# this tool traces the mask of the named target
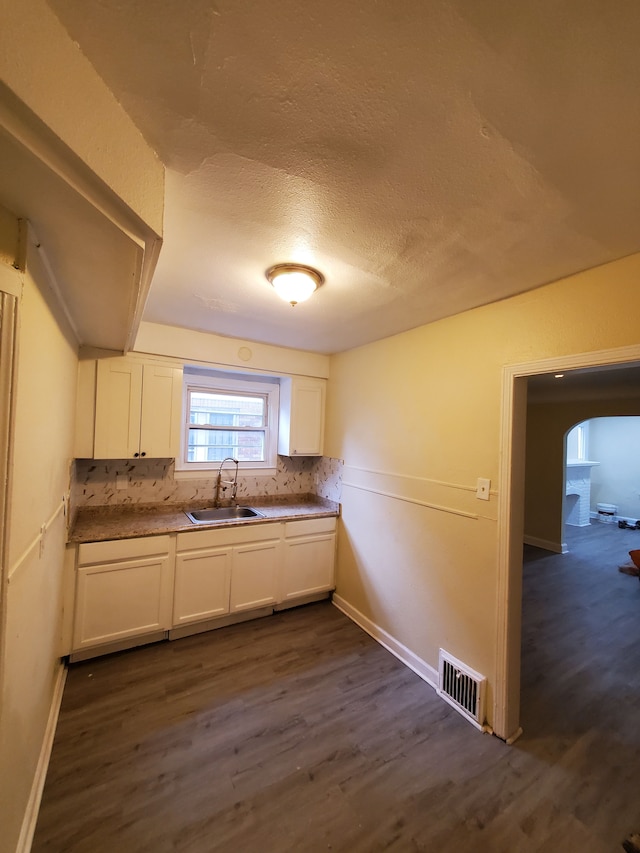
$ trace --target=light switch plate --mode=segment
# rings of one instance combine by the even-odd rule
[[[124,474],[116,474],[116,490],[123,490],[128,488],[128,475]]]
[[[484,500],[488,501],[490,497],[490,479],[478,478],[477,481],[476,497],[480,500]]]

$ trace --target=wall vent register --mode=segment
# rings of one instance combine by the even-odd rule
[[[437,691],[440,696],[479,729],[485,730],[485,696],[486,678],[475,671],[441,648],[439,654],[439,682]]]

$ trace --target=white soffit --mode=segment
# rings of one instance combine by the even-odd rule
[[[146,320],[320,352],[339,351],[523,291],[640,250],[640,110],[636,107],[640,80],[640,4],[626,0],[523,4],[504,0],[420,0],[313,4],[292,0],[248,4],[225,0],[129,0],[49,0],[50,6],[168,168],[163,249],[144,316]],[[286,260],[312,264],[326,276],[326,284],[307,302],[293,309],[278,300],[263,278],[267,267]]]
[[[52,287],[63,304],[80,344],[125,351],[129,349],[138,327],[162,239],[132,210],[60,139],[4,85],[0,84],[0,204],[17,217],[29,223],[46,266]]]
[[[0,130],[0,161],[3,165],[0,181],[0,203],[19,217],[30,222],[45,254],[56,283],[79,337],[79,342],[112,349],[124,349],[135,309],[136,283],[142,263],[143,248],[114,225],[73,189],[4,131]]]

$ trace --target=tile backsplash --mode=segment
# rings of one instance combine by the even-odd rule
[[[216,473],[194,479],[175,479],[174,474],[174,459],[116,460],[98,460],[76,459],[72,469],[71,499],[73,510],[86,506],[103,506],[123,504],[176,503],[214,498]],[[295,494],[314,494],[339,503],[341,496],[342,474],[343,464],[341,460],[325,457],[278,457],[276,475],[258,476],[238,476],[238,500],[253,497],[270,497]]]

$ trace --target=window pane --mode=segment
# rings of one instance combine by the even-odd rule
[[[256,395],[239,395],[230,393],[195,391],[190,392],[190,399],[189,422],[195,424],[223,425],[258,428],[266,426],[266,397]]]
[[[241,462],[265,462],[264,453],[265,438],[264,431],[237,431],[221,429],[217,430],[200,430],[196,428],[189,428],[188,462],[210,462],[221,461],[226,457],[232,457]]]

